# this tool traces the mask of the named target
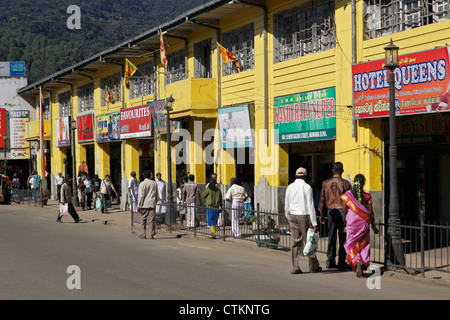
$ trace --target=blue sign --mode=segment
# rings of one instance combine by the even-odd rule
[[[10,62],[10,76],[13,77],[25,77],[25,62]]]

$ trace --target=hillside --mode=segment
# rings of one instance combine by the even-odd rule
[[[185,12],[210,0],[192,0],[188,1],[172,0],[85,0],[78,4],[71,0],[40,0],[36,1],[24,0],[0,0],[0,61],[25,61],[28,83],[32,83],[42,78],[72,65],[97,53],[169,20]],[[81,29],[67,29],[67,21],[71,15],[66,9],[73,4],[80,6],[81,16]]]

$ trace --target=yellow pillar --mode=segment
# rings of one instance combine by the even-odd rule
[[[110,165],[109,144],[107,143],[100,144],[96,143],[95,146],[95,171],[98,175],[100,179],[104,179],[107,174],[109,175],[110,173]]]
[[[124,171],[127,178],[128,180],[131,176],[131,171],[135,171],[138,179],[139,179],[139,169],[140,171],[139,162],[139,143],[137,139],[128,139],[130,140],[126,140],[125,145],[124,143],[125,150],[124,154],[125,158],[123,162],[123,171]]]

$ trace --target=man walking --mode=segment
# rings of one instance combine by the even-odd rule
[[[301,246],[304,245],[307,235],[308,229],[313,227],[315,232],[317,232],[317,225],[316,216],[313,199],[313,192],[311,186],[306,183],[305,181],[307,174],[306,169],[301,167],[297,169],[295,176],[296,180],[288,186],[285,196],[285,215],[289,222],[291,234],[291,241],[292,265],[293,269],[292,274],[296,274],[303,273],[299,266],[298,260],[301,254]],[[309,266],[310,272],[319,272],[323,269],[319,265],[317,257],[309,257]]]
[[[241,236],[239,221],[244,207],[244,203],[248,196],[244,188],[238,184],[238,180],[235,178],[231,178],[230,182],[231,186],[227,192],[225,198],[232,203],[232,232],[236,238],[240,238]]]
[[[55,183],[57,190],[57,199],[59,203],[61,199],[60,195],[60,191],[63,183],[64,183],[64,179],[61,172],[58,172],[58,176],[55,179]]]
[[[342,162],[335,162],[333,166],[333,177],[323,182],[322,187],[318,210],[319,210],[321,223],[325,223],[325,219],[324,214],[327,213],[328,219],[328,238],[327,259],[326,268],[338,268],[342,271],[346,271],[346,251],[343,244],[346,242],[346,235],[344,231],[346,224],[346,220],[345,216],[346,212],[346,206],[341,199],[340,196],[350,189],[351,191],[351,186],[350,182],[342,178],[342,174],[344,170]],[[336,265],[335,256],[336,258],[336,241],[337,235],[339,239],[338,265]]]
[[[131,174],[131,178],[129,179],[128,186],[128,190],[131,203],[130,207],[131,209],[132,214],[133,213],[137,212],[138,190],[138,181],[136,178],[136,172],[132,170]]]
[[[143,175],[144,179],[139,185],[138,190],[138,209],[141,214],[141,222],[142,234],[138,237],[142,239],[147,239],[147,220],[149,224],[149,228],[150,238],[154,240],[155,230],[155,210],[156,204],[159,200],[158,189],[156,182],[150,179],[151,175],[147,170]]]
[[[195,227],[195,212],[196,198],[198,198],[198,203],[200,207],[202,204],[201,197],[200,193],[198,189],[198,185],[194,182],[195,178],[194,174],[190,174],[188,178],[189,181],[186,183],[184,185],[182,193],[182,203],[186,205],[186,212],[187,228],[191,228]]]
[[[80,218],[72,202],[72,194],[70,185],[71,185],[72,180],[70,178],[70,180],[66,178],[63,183],[61,187],[60,193],[60,203],[68,206],[68,211],[76,223],[80,222]],[[56,221],[59,223],[62,223],[61,219],[62,217],[58,211],[58,216]]]

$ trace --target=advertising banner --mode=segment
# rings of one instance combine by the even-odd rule
[[[64,118],[59,118],[55,120],[56,142],[56,146],[59,147],[65,147],[70,146],[70,134],[69,117],[62,117]]]
[[[450,80],[449,54],[450,46],[436,49],[399,56],[399,66],[395,71],[395,101],[396,115],[408,115],[450,111]],[[353,85],[353,98],[354,118],[359,119],[389,116],[389,86],[388,82],[389,72],[384,66],[384,59],[352,65]]]
[[[336,88],[329,88],[327,89],[318,90],[281,97],[274,98],[274,129],[278,129],[278,134],[276,143],[283,143],[305,141],[329,140],[336,139]]]
[[[103,114],[96,117],[96,130],[97,142],[100,143],[116,141],[120,140],[120,112],[115,112],[113,113]]]
[[[10,138],[10,153],[12,159],[29,159],[30,155],[28,150],[29,144],[25,139],[26,129],[26,125],[29,121],[29,110],[9,110]]]
[[[25,62],[0,62],[0,77],[24,77],[26,76],[25,71]]]
[[[79,116],[77,118],[77,129],[78,143],[91,142],[95,141],[94,140],[94,129],[93,125],[94,121],[93,118],[93,114],[89,114],[85,115]]]
[[[218,111],[219,128],[221,133],[223,148],[230,148],[253,147],[253,142],[248,103],[243,105],[229,107],[219,108]]]
[[[143,137],[151,137],[151,117],[150,108],[148,104],[140,106],[120,110],[120,138],[123,139]]]
[[[152,116],[154,123],[154,127],[155,133],[158,133],[163,134],[167,133],[166,122],[166,118],[164,110],[165,106],[165,100],[156,100],[158,101],[150,102],[148,103],[149,109],[152,115]],[[170,132],[173,132],[180,128],[181,128],[181,123],[179,121],[175,121],[171,120],[170,127]]]

